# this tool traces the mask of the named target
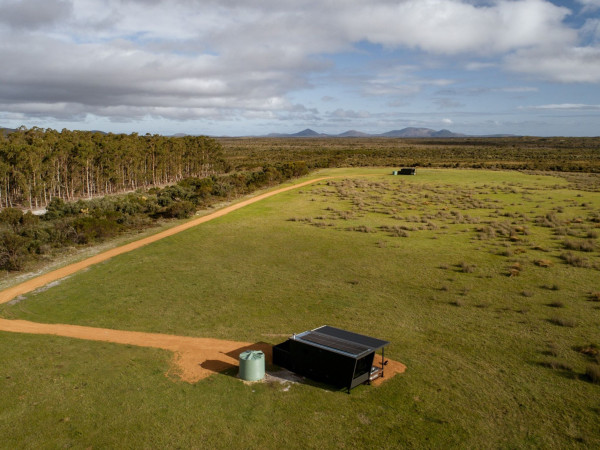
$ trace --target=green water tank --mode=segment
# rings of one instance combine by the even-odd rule
[[[239,375],[242,380],[249,381],[257,381],[263,379],[265,375],[265,354],[261,351],[253,350],[249,350],[241,353],[239,357]]]

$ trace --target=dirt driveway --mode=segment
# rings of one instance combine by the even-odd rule
[[[193,383],[214,373],[223,371],[238,365],[239,353],[249,349],[262,350],[265,354],[267,361],[271,358],[271,346],[264,343],[254,344],[242,342],[205,338],[200,338],[99,328],[62,324],[48,324],[17,320],[0,319],[0,330],[4,331],[21,333],[51,335],[80,339],[115,343],[170,350],[174,353],[171,368],[168,375]]]
[[[206,338],[202,338],[109,329],[63,324],[48,324],[17,320],[0,319],[0,331],[34,334],[52,335],[80,339],[163,349],[172,351],[174,355],[167,376],[180,379],[190,383],[194,383],[213,374],[237,367],[239,360],[239,354],[249,349],[264,351],[267,363],[272,362],[272,345],[263,342],[253,343]],[[389,360],[385,368],[385,378],[376,380],[376,384],[389,379],[397,373],[405,371],[405,366],[395,361]]]

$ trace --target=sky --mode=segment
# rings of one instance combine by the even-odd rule
[[[295,132],[308,128],[333,135],[352,129],[376,134],[408,127],[423,127],[476,135],[504,133],[543,136],[600,136],[600,0],[259,0],[0,0],[0,127],[98,130],[117,133],[196,134],[237,136]]]

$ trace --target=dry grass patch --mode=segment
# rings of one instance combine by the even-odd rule
[[[466,273],[472,273],[474,272],[476,267],[474,264],[470,264],[464,261],[460,263],[459,262],[458,267],[459,267],[461,272]]]
[[[592,240],[565,240],[563,243],[565,249],[570,250],[580,251],[587,252],[593,252],[595,249],[595,242]]]
[[[568,318],[560,317],[554,317],[547,320],[554,325],[565,327],[572,328],[576,326],[578,324],[573,320]]]
[[[600,384],[600,366],[598,365],[589,365],[586,369],[585,375],[588,380],[589,381],[595,384]]]
[[[575,267],[583,268],[587,268],[591,267],[590,261],[586,258],[574,253],[570,252],[565,252],[560,255],[560,258],[568,264]]]
[[[557,291],[560,290],[560,286],[558,284],[554,283],[555,284],[544,285],[543,288],[549,290],[553,291]]]
[[[556,370],[569,372],[573,372],[573,367],[570,365],[561,361],[552,360],[550,361],[544,361],[540,363],[541,366],[549,368],[553,370]]]
[[[523,270],[523,265],[519,262],[515,262],[509,267],[507,276],[511,277],[515,277],[520,275]]]
[[[582,346],[578,346],[574,348],[577,352],[590,358],[595,359],[597,360],[600,355],[600,349],[597,344],[592,343],[591,344]]]

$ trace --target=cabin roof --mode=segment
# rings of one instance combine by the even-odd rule
[[[387,346],[389,342],[364,335],[325,325],[321,327],[295,335],[294,339],[301,341],[313,346],[335,351],[356,358],[358,358]]]

